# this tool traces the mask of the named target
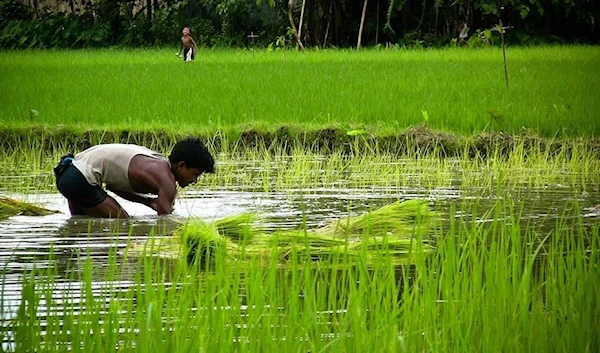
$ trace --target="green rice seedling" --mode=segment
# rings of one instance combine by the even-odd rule
[[[218,228],[214,225],[201,222],[187,222],[180,234],[176,230],[175,235],[181,237],[181,242],[183,245],[183,251],[188,262],[197,264],[202,267],[210,267],[214,265],[214,259],[217,253],[221,252],[232,255],[232,252],[236,250],[237,246],[230,240],[219,233]]]
[[[274,241],[270,243],[278,245],[277,255],[283,264],[287,264],[295,257],[304,261],[317,261],[314,266],[330,267],[341,261],[348,264],[364,261],[366,265],[370,267],[384,258],[389,258],[394,265],[408,264],[417,257],[424,257],[434,249],[419,239],[401,238],[394,236],[365,237],[359,241],[335,243],[331,242],[323,243],[322,238],[316,237],[321,243],[315,243],[315,235],[305,236],[288,232],[284,235],[274,235],[273,238],[285,238],[282,242]]]
[[[556,220],[557,228],[549,233],[541,233],[534,227],[518,225],[519,211],[510,202],[502,201],[496,205],[497,209],[490,223],[453,221],[443,237],[437,237],[436,255],[424,261],[417,261],[414,285],[404,287],[401,309],[401,334],[408,351],[479,351],[498,346],[504,351],[526,351],[539,352],[571,349],[587,351],[598,344],[598,340],[592,336],[599,324],[587,314],[598,310],[593,309],[597,296],[588,291],[576,298],[566,299],[559,304],[563,294],[576,292],[566,284],[573,280],[588,288],[597,287],[598,268],[594,265],[598,256],[598,223],[590,228],[579,223],[565,227],[565,220]],[[463,203],[464,211],[475,211],[468,205]],[[575,208],[573,214],[578,220],[582,219]],[[552,308],[560,307],[561,313],[557,314]],[[560,267],[564,272],[553,271]]]
[[[255,56],[239,50],[208,50],[191,66],[183,66],[168,55],[169,50],[10,51],[0,53],[0,113],[3,118],[1,125],[10,127],[37,126],[53,127],[63,125],[80,131],[95,130],[130,130],[132,126],[142,126],[147,132],[163,129],[171,133],[198,133],[211,136],[217,131],[233,136],[247,130],[273,132],[280,128],[283,120],[290,126],[310,130],[338,127],[343,131],[365,130],[378,136],[396,132],[423,122],[423,111],[427,111],[427,127],[468,135],[485,131],[488,123],[488,111],[496,111],[502,116],[493,129],[517,134],[524,127],[547,137],[563,134],[574,136],[597,136],[599,131],[596,113],[600,108],[594,94],[600,86],[597,74],[599,48],[591,46],[514,47],[511,51],[511,89],[489,89],[502,85],[500,49],[463,50],[459,48],[409,51],[364,51],[332,50],[301,53],[260,52]],[[36,77],[36,85],[31,85],[27,77]],[[68,102],[58,99],[58,95],[72,98]],[[37,116],[31,117],[31,110],[38,111]]]
[[[425,201],[412,200],[403,202],[397,202],[358,216],[349,217],[315,229],[285,231],[281,230],[267,232],[255,226],[256,214],[244,214],[228,217],[209,224],[200,219],[190,220],[174,231],[172,238],[163,240],[167,245],[157,247],[176,257],[185,257],[189,263],[198,263],[204,266],[212,265],[217,252],[223,252],[230,261],[245,260],[255,257],[267,261],[271,258],[279,259],[284,266],[293,254],[300,255],[306,259],[323,260],[335,258],[340,255],[349,255],[355,258],[361,249],[370,251],[367,258],[372,259],[375,252],[385,249],[388,255],[405,258],[412,253],[432,251],[430,247],[423,244],[423,239],[431,232],[433,224],[433,215]]]
[[[46,209],[36,205],[24,202],[9,198],[4,197],[0,197],[0,220],[8,217],[14,215],[39,216],[47,215],[57,213],[57,211]]]
[[[427,200],[415,200],[398,201],[358,216],[344,218],[330,222],[330,224],[316,230],[316,232],[335,236],[348,237],[356,237],[360,238],[364,233],[378,235],[386,234],[397,235],[411,235],[418,232],[419,227],[423,225],[423,230],[429,230],[430,225],[429,220],[432,216]]]
[[[227,217],[214,221],[213,224],[216,228],[219,234],[233,240],[238,243],[250,242],[259,230],[254,226],[258,220],[258,215],[254,213],[243,213],[236,215]]]

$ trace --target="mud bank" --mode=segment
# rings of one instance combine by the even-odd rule
[[[162,130],[94,130],[80,131],[62,127],[51,128],[45,127],[37,127],[6,129],[0,129],[0,147],[6,151],[23,150],[36,150],[48,152],[80,151],[98,143],[133,143],[164,151],[168,151],[178,139],[192,135],[200,137],[216,152],[227,151],[232,152],[256,149],[278,151],[289,151],[303,149],[318,153],[385,153],[395,155],[453,157],[465,156],[474,157],[505,156],[518,150],[523,153],[540,153],[559,154],[570,153],[574,148],[583,149],[600,158],[600,138],[559,138],[549,139],[527,133],[519,134],[509,134],[501,132],[485,132],[471,136],[467,136],[432,130],[424,126],[413,126],[395,134],[385,135],[373,135],[367,132],[359,131],[348,132],[337,128],[326,128],[314,130],[305,130],[293,127],[283,126],[273,131],[262,131],[251,129],[240,131],[218,131],[208,134],[199,134],[187,131],[181,132]]]

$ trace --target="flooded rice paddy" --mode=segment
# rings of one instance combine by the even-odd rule
[[[200,217],[208,221],[251,211],[261,215],[261,221],[267,228],[276,229],[314,228],[331,219],[366,212],[398,200],[427,199],[446,225],[452,216],[466,222],[483,223],[502,220],[503,212],[493,212],[494,206],[500,203],[512,205],[519,218],[507,217],[506,222],[520,222],[521,226],[538,229],[542,233],[552,232],[558,221],[569,222],[573,219],[583,220],[584,226],[593,226],[600,217],[600,192],[597,180],[579,183],[564,183],[565,178],[547,178],[549,182],[523,183],[520,187],[518,182],[507,188],[493,183],[479,185],[471,179],[468,183],[455,175],[465,175],[447,170],[440,186],[422,180],[425,175],[440,174],[439,169],[400,170],[394,178],[404,180],[396,185],[380,182],[386,177],[360,176],[369,172],[340,173],[337,177],[321,181],[313,187],[306,187],[301,181],[280,183],[276,186],[264,184],[264,169],[254,163],[233,162],[245,179],[237,185],[235,176],[219,187],[218,180],[205,183],[201,179],[198,185],[180,191],[173,216],[158,217],[149,208],[120,199],[118,200],[133,218],[128,220],[108,220],[69,216],[67,201],[57,192],[27,191],[20,187],[21,192],[2,191],[4,195],[38,204],[60,212],[42,217],[14,216],[0,222],[0,261],[3,271],[1,320],[4,326],[16,316],[22,297],[23,274],[30,270],[54,266],[57,283],[78,296],[83,269],[82,258],[91,259],[93,266],[92,276],[97,285],[96,295],[102,296],[103,268],[108,267],[109,255],[116,254],[125,275],[111,287],[115,290],[132,287],[141,265],[124,257],[127,246],[133,241],[143,241],[151,237],[168,237],[172,230],[190,217]],[[36,173],[32,175],[2,175],[3,184],[24,185],[36,185],[30,179],[40,177]],[[268,183],[276,183],[277,167],[270,166]],[[11,338],[4,335],[4,348],[11,349]],[[488,176],[484,170],[469,177],[474,178]],[[324,171],[315,170],[305,175],[317,175]],[[45,175],[45,183],[51,183],[52,179]],[[256,175],[247,183],[248,174]],[[374,180],[372,186],[364,180]],[[574,177],[569,180],[587,180]],[[38,315],[44,315],[43,309]]]
[[[478,194],[476,190],[464,191],[457,189],[398,189],[388,188],[348,189],[324,188],[309,190],[298,190],[290,189],[286,192],[273,192],[234,190],[225,191],[203,190],[200,184],[195,190],[184,190],[177,200],[173,216],[157,217],[152,209],[122,199],[118,200],[133,218],[126,220],[96,219],[79,216],[70,216],[66,200],[59,194],[13,195],[60,212],[46,216],[13,216],[0,222],[0,262],[8,279],[15,278],[17,282],[23,270],[46,267],[50,250],[60,260],[68,261],[78,253],[90,254],[96,266],[102,267],[106,262],[110,248],[123,249],[131,240],[142,240],[150,236],[168,236],[171,231],[189,217],[200,217],[209,221],[250,211],[259,213],[267,228],[280,229],[311,228],[316,227],[331,219],[362,213],[385,205],[397,200],[428,199],[433,207],[443,217],[452,206],[456,209],[455,216],[471,220],[472,216],[461,211],[461,203],[471,200],[479,205],[477,222],[492,221],[493,215],[485,214],[500,197],[493,194]],[[545,187],[521,192],[511,200],[521,209],[520,221],[525,225],[551,229],[556,225],[556,220],[570,217],[572,208],[580,204],[582,217],[591,223],[598,220],[600,212],[595,206],[600,200],[598,191],[576,194],[568,187]]]

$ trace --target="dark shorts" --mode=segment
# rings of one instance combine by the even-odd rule
[[[183,61],[185,62],[189,51],[193,51],[191,53],[191,59],[194,60],[194,55],[193,48],[191,47],[189,48],[184,48],[183,55]]]
[[[64,161],[62,159],[59,165],[63,167],[56,177],[56,184],[58,189],[62,195],[74,204],[83,208],[90,208],[96,206],[105,200],[108,195],[106,191],[99,186],[89,184],[84,175],[71,163],[73,162],[68,160]]]

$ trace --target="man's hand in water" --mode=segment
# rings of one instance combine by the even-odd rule
[[[148,206],[154,210],[155,211],[157,211],[157,198],[153,198],[149,200],[149,202]]]

